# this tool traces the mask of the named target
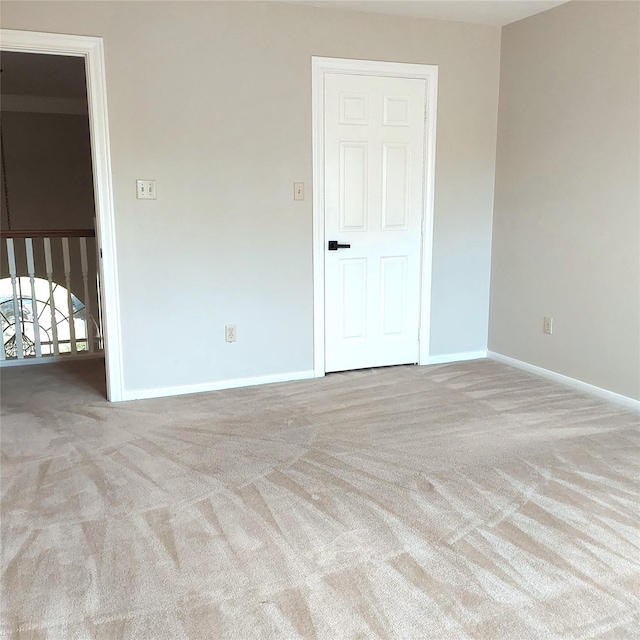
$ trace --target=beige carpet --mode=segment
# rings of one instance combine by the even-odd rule
[[[7,370],[2,375],[2,517],[3,637],[14,639],[321,639],[620,639],[640,637],[640,573],[638,415],[493,362],[481,361],[424,368],[404,367],[336,374],[317,380],[111,405],[101,398],[100,365],[86,362],[74,367],[46,366]]]

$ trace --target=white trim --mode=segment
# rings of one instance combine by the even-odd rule
[[[577,379],[566,376],[562,374],[503,355],[495,352],[489,351],[488,358],[501,363],[553,381],[599,398],[607,400],[623,406],[634,411],[640,412],[640,401],[596,386]]]
[[[124,390],[122,399],[128,401],[198,393],[276,383],[280,383],[315,378],[313,370],[302,371],[243,378],[230,379],[220,381],[168,387],[162,387],[147,389]]]
[[[430,365],[452,363],[464,361],[469,361],[487,358],[487,350],[482,350],[480,351],[465,352],[440,355],[428,356],[425,364]]]
[[[85,61],[93,165],[96,215],[96,238],[102,254],[100,265],[102,304],[102,312],[107,378],[107,398],[112,401],[122,400],[123,394],[122,349],[121,335],[114,210],[113,203],[104,56],[103,38],[1,29],[0,34],[0,50],[83,57]]]
[[[424,79],[427,86],[425,99],[428,116],[425,128],[425,187],[423,203],[423,230],[421,254],[422,261],[418,364],[429,364],[433,238],[437,100],[438,66],[431,65],[331,58],[312,56],[312,137],[313,159],[313,284],[314,324],[313,345],[315,378],[325,376],[324,273],[325,229],[324,202],[324,76],[329,73],[338,73]]]
[[[45,355],[39,358],[31,357],[26,357],[22,359],[18,359],[4,360],[0,361],[0,369],[30,365],[38,365],[57,364],[69,361],[78,361],[87,360],[104,359],[104,353],[89,353],[75,354],[70,353],[66,355]]]

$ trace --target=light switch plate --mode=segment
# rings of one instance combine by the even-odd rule
[[[156,180],[136,180],[137,192],[137,199],[156,199]]]
[[[294,200],[304,200],[304,183],[302,182],[294,182]]]

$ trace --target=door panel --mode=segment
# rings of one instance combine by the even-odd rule
[[[367,314],[367,259],[347,259],[340,261],[340,277],[339,290],[341,294],[341,303],[340,312],[342,328],[342,340],[364,340],[366,336]]]
[[[406,328],[405,320],[406,302],[406,275],[407,257],[382,257],[381,262],[381,286],[382,332],[383,336],[404,335]]]
[[[367,168],[368,151],[366,143],[359,142],[353,143],[340,142],[340,166],[339,170],[340,188],[340,231],[366,230],[367,204],[367,185],[368,181]]]
[[[417,362],[420,295],[420,263],[424,154],[424,111],[426,83],[421,79],[336,74],[327,74],[325,81],[325,237],[351,247],[334,251],[325,250],[325,370],[332,371]]]
[[[408,224],[409,192],[409,181],[410,165],[409,161],[410,145],[403,143],[383,143],[382,184],[383,191],[382,204],[382,230],[394,229],[407,229]]]

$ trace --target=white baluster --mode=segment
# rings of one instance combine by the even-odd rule
[[[67,301],[69,316],[70,339],[71,347],[71,354],[77,354],[75,335],[75,332],[72,297],[71,286],[71,265],[69,247],[69,239],[65,237],[66,238],[62,238],[63,258],[65,280],[67,291]]]
[[[89,287],[88,280],[89,274],[87,252],[87,245],[85,237],[79,238],[80,245],[81,265],[84,287],[85,309],[85,323],[88,348],[89,352],[93,352],[94,348],[93,341],[93,326],[89,293]]]
[[[97,349],[101,351],[104,349],[103,325],[102,309],[102,305],[101,282],[100,278],[99,265],[96,275],[95,283],[96,281],[97,301],[98,325],[97,345]]]
[[[57,329],[57,325],[55,311],[55,304],[53,296],[53,271],[50,238],[44,238],[45,265],[47,277],[49,285],[49,302],[51,315],[52,331],[52,335],[54,355],[59,355],[59,351]]]
[[[22,335],[22,330],[21,305],[18,301],[16,274],[16,264],[13,238],[6,239],[9,270],[12,286],[15,329],[15,336],[17,356],[20,360],[24,357],[24,353]]]
[[[30,282],[34,331],[35,339],[35,344],[36,358],[41,358],[42,356],[40,331],[38,315],[37,303],[35,285],[35,272],[33,248],[33,242],[31,238],[25,238],[25,243],[27,262],[27,269]]]

